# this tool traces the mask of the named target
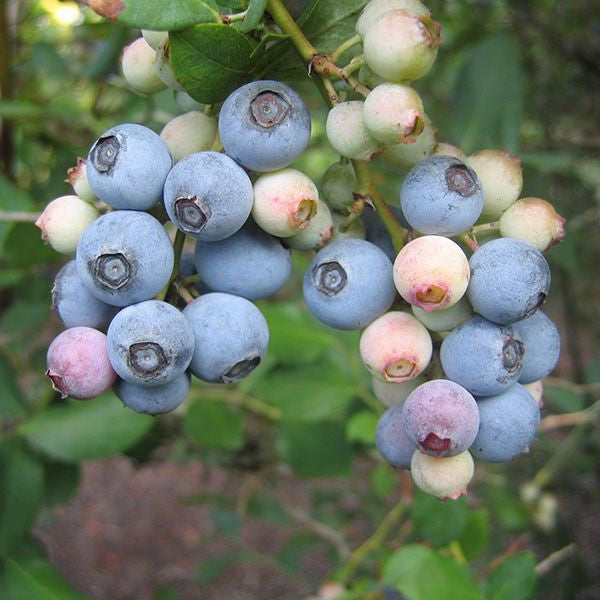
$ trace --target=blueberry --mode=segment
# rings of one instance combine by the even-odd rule
[[[63,332],[55,338],[48,348],[47,357],[47,369],[46,374],[51,380],[54,389],[60,392],[63,398],[69,396],[80,399],[88,399],[96,397],[110,388],[116,379],[116,374],[111,365],[107,351],[107,336],[93,328],[85,327],[73,327]]]
[[[52,304],[58,316],[64,325],[68,328],[82,326],[98,329],[106,329],[112,319],[118,311],[117,307],[104,303],[96,298],[83,283],[77,273],[76,261],[72,260],[63,266],[56,277],[52,291]]]
[[[250,219],[241,229],[229,238],[216,242],[196,242],[195,265],[204,283],[213,291],[224,292],[241,296],[250,300],[265,298],[275,293],[289,278],[291,271],[291,251],[284,247],[280,240],[264,232]]]
[[[551,279],[550,269],[543,255],[532,246],[520,240],[509,238],[500,238],[485,243],[473,254],[469,262],[471,270],[471,277],[467,292],[467,296],[475,311],[491,321],[502,324],[513,323],[533,314],[544,302],[549,290]]]
[[[252,208],[253,198],[252,183],[243,169],[227,156],[212,151],[191,154],[181,160],[173,167],[166,180],[164,188],[164,203],[169,217],[178,228],[186,234],[204,241],[218,241],[226,238],[238,231],[247,219]]]
[[[524,384],[531,383],[546,377],[555,367],[560,355],[560,336],[555,324],[539,309],[531,316],[512,325],[513,329],[525,344],[526,350],[523,368],[519,381]]]
[[[432,156],[422,161],[412,168],[405,178],[400,195],[403,214],[413,229],[425,234],[456,235],[469,229],[478,219],[483,207],[483,192],[479,181],[475,172],[459,159],[447,156]]]
[[[111,323],[107,332],[109,357],[113,367],[120,377],[131,383],[149,386],[157,386],[165,384],[173,380],[183,373],[189,365],[194,351],[194,337],[183,314],[174,306],[158,300],[149,300],[123,308]]]
[[[262,172],[274,171],[289,166],[306,148],[310,138],[311,124],[309,111],[299,95],[285,84],[276,81],[262,80],[249,83],[237,89],[225,100],[219,115],[219,134],[226,153],[246,168]]]
[[[214,142],[217,130],[217,123],[215,117],[210,117],[199,111],[191,111],[173,118],[165,125],[159,136],[165,141],[169,148],[175,163],[187,156],[191,154],[203,151],[210,150]]]
[[[318,252],[311,262],[306,272],[303,285],[304,297],[312,313],[325,324],[340,329],[362,329],[389,309],[395,297],[395,290],[392,277],[392,265],[384,252],[369,242],[359,239],[347,239],[332,243]]]
[[[520,453],[528,450],[529,445],[533,442],[540,420],[540,412],[537,404],[532,395],[518,383],[504,393],[484,398],[477,398],[480,415],[480,425],[478,434],[471,448],[471,452],[477,457],[488,462],[501,462],[510,460]]]
[[[467,321],[449,334],[442,343],[440,354],[442,367],[447,377],[465,388],[475,396],[486,396],[502,393],[517,382],[523,369],[525,350],[525,345],[510,326],[502,326],[487,320],[477,315]]]
[[[95,297],[107,303],[117,306],[124,306],[152,298],[162,290],[169,280],[174,262],[174,251],[169,237],[159,222],[153,217],[146,213],[134,211],[113,211],[102,216],[86,229],[79,242],[76,256],[77,272],[82,281]]]
[[[321,196],[333,210],[342,212],[347,214],[348,207],[354,203],[356,199],[353,194],[358,190],[358,185],[352,164],[348,161],[344,162],[336,162],[329,166],[323,175],[321,182]]]
[[[320,199],[317,203],[317,209],[316,213],[309,221],[308,225],[299,232],[285,239],[285,244],[291,248],[304,251],[309,250],[318,250],[328,243],[333,235],[334,227],[333,217],[328,205]]]
[[[117,209],[144,210],[149,209],[160,201],[165,180],[172,166],[172,159],[168,147],[158,134],[146,127],[135,124],[120,124],[104,132],[91,148],[86,165],[88,180],[95,194],[104,202]]]
[[[409,396],[403,406],[402,419],[404,430],[408,438],[424,453],[439,457],[457,455],[469,449],[476,437],[479,426],[479,414],[477,404],[472,395],[460,385],[448,380],[431,380],[416,388]]]
[[[369,160],[376,154],[383,150],[383,145],[375,139],[367,129],[364,119],[364,101],[353,100],[337,104],[329,111],[326,122],[326,132],[329,143],[338,153],[347,158],[358,160]]]
[[[411,460],[411,473],[413,480],[418,487],[425,492],[441,499],[457,499],[466,493],[466,487],[473,477],[474,471],[473,459],[469,451],[453,456],[440,458],[425,454],[416,449]]]
[[[394,248],[391,238],[388,232],[376,211],[366,207],[361,214],[360,218],[365,228],[365,239],[380,248],[388,257],[393,263],[398,253]],[[409,228],[409,226],[406,222],[399,207],[389,206],[394,215],[404,227]]]
[[[389,407],[380,418],[377,425],[375,439],[376,447],[384,459],[393,466],[398,468],[407,470],[410,469],[411,459],[416,447],[416,446],[405,434],[402,422],[402,404]]]
[[[382,404],[389,407],[398,404],[403,404],[412,391],[417,387],[426,381],[426,378],[422,375],[401,383],[383,381],[373,374],[371,382],[373,393]]]
[[[124,48],[121,63],[123,75],[130,88],[142,94],[153,94],[165,89],[166,85],[159,77],[156,70],[156,63],[157,57],[155,49],[142,37],[137,39]]]
[[[268,325],[262,314],[254,304],[242,297],[223,293],[210,293],[197,298],[186,307],[183,312],[189,323],[195,339],[195,348],[190,368],[193,375],[205,381],[219,383],[232,383],[245,378],[260,362],[266,350],[269,337]]]
[[[137,412],[154,415],[170,412],[179,406],[184,400],[188,393],[190,385],[190,378],[188,374],[183,373],[166,384],[152,387],[130,383],[121,379],[116,384],[114,389],[116,394],[121,400],[125,406]]]
[[[418,0],[370,0],[362,11],[356,23],[356,31],[363,39],[368,29],[383,15],[393,10],[403,10],[425,16],[430,16],[430,11]]]

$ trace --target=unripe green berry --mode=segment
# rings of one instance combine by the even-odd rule
[[[68,169],[66,182],[68,182],[73,188],[75,195],[84,200],[91,203],[95,202],[97,198],[92,189],[87,178],[86,169],[86,162],[83,158],[78,157],[76,166]]]
[[[94,206],[78,197],[73,195],[68,195],[57,198],[48,204],[34,225],[41,229],[43,241],[50,244],[57,251],[64,254],[71,254],[76,250],[80,237],[88,226],[99,217],[99,213]]]
[[[353,194],[358,188],[356,177],[351,163],[347,162],[336,162],[328,167],[323,176],[321,184],[321,194],[323,198],[334,211],[338,211],[347,214],[347,208],[355,202]]]
[[[181,84],[176,79],[170,64],[170,43],[168,37],[159,45],[156,51],[156,62],[155,66],[156,72],[161,81],[168,87],[177,91],[184,92],[185,90]]]
[[[364,119],[366,127],[374,138],[385,144],[410,144],[416,141],[424,129],[424,111],[422,102],[418,93],[409,86],[401,84],[385,83],[373,89],[364,102]]]
[[[431,121],[427,115],[423,114],[424,129],[414,142],[409,144],[403,143],[391,145],[387,146],[381,156],[384,161],[390,165],[407,168],[411,168],[432,154],[433,150],[436,145],[436,138],[437,132]]]
[[[163,43],[168,37],[168,31],[156,31],[146,30],[142,29],[141,32],[143,37],[151,48],[156,51],[162,42]]]
[[[146,94],[154,94],[166,88],[166,86],[157,75],[155,66],[156,60],[156,53],[148,44],[144,38],[139,38],[124,49],[122,57],[122,69],[125,79],[130,87],[135,91]]]
[[[171,153],[174,163],[189,155],[194,153],[211,149],[215,139],[217,131],[217,122],[215,118],[206,115],[200,112],[192,111],[174,118],[166,124],[161,132],[160,136],[166,143]]]
[[[402,10],[395,10],[384,14],[371,25],[364,36],[363,54],[368,67],[378,75],[389,81],[399,83],[418,79],[426,74],[432,66],[437,54],[437,49],[441,41],[440,34],[440,25],[427,16],[422,16]]]
[[[466,158],[466,164],[475,171],[481,183],[484,196],[484,204],[481,221],[498,219],[502,213],[518,199],[523,185],[523,179],[520,159],[503,150],[482,150]]]
[[[333,231],[333,222],[331,213],[326,203],[321,200],[318,200],[316,214],[311,218],[308,226],[294,236],[289,237],[284,240],[287,245],[292,248],[298,250],[317,250],[324,246],[331,238]]]
[[[326,123],[326,131],[328,139],[333,148],[343,156],[357,160],[370,160],[372,156],[381,150],[381,144],[371,136],[365,125],[363,114],[364,102],[360,101],[348,101],[336,105],[329,111]]]
[[[356,24],[356,32],[364,39],[367,31],[371,25],[375,23],[383,14],[395,10],[403,10],[423,16],[430,16],[430,10],[418,0],[370,0],[362,11]]]
[[[455,456],[439,458],[422,453],[417,449],[413,455],[411,462],[411,473],[413,480],[418,487],[425,492],[441,499],[457,499],[466,493],[466,488],[474,473],[474,462],[469,450]]]
[[[372,378],[372,387],[374,395],[385,405],[389,407],[395,405],[404,403],[412,391],[428,380],[422,374],[417,377],[402,383],[396,383],[386,382],[374,376]]]
[[[334,227],[332,235],[328,242],[331,243],[338,240],[355,238],[356,239],[366,239],[366,234],[365,227],[362,221],[358,218],[351,221],[350,224],[346,224],[348,219],[348,214],[344,215],[337,213],[332,213]]]
[[[465,297],[462,297],[457,303],[448,308],[437,311],[427,311],[417,306],[410,306],[415,317],[429,330],[435,332],[448,332],[454,329],[473,316],[473,311],[469,303]]]
[[[500,233],[503,237],[511,237],[522,240],[530,244],[542,252],[551,246],[561,241],[565,234],[564,227],[565,219],[559,215],[551,204],[543,199],[530,197],[521,199],[510,206],[502,215],[499,221]]]
[[[181,111],[185,112],[196,111],[200,111],[204,109],[204,105],[200,103],[193,99],[190,95],[185,92],[178,91],[175,95],[175,98],[177,105]]]
[[[466,160],[466,156],[464,152],[457,147],[449,143],[445,142],[438,142],[438,143],[433,152],[433,155],[439,155],[452,156],[458,158],[464,162]]]

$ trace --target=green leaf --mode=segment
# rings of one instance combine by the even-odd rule
[[[0,480],[2,484],[0,491],[0,553],[6,554],[25,533],[29,530],[42,506],[44,485],[44,471],[42,465],[34,457],[17,447],[4,447],[0,452]]]
[[[49,245],[43,243],[39,229],[27,223],[16,223],[7,234],[4,240],[4,255],[7,261],[14,267],[30,267],[60,261],[62,260],[61,256]]]
[[[486,37],[468,52],[467,57],[456,83],[453,95],[453,109],[449,126],[453,137],[467,154],[481,148],[500,147],[512,152],[518,151],[525,100],[525,79],[517,45],[508,33],[493,33]]]
[[[206,23],[170,34],[170,61],[176,78],[193,98],[201,103],[212,104],[222,101],[235,89],[247,82],[254,65],[251,55],[254,47],[252,42],[235,28],[222,24],[210,24]]]
[[[533,597],[533,593],[536,582],[535,563],[536,565],[534,554],[528,551],[511,555],[497,566],[488,577],[486,584],[487,597],[491,600],[526,600]]]
[[[205,558],[201,561],[197,571],[196,579],[198,584],[202,586],[206,585],[218,579],[225,570],[230,566],[235,564],[239,564],[242,560],[246,558],[242,552],[238,551],[232,551],[218,556]]]
[[[256,396],[282,409],[284,418],[309,421],[318,421],[332,417],[343,417],[354,396],[354,386],[347,373],[336,364],[329,361],[325,361],[318,364],[304,366],[294,369],[276,369],[257,381],[252,390]]]
[[[7,211],[32,211],[36,205],[33,200],[28,194],[18,187],[13,184],[10,180],[0,175],[0,210]],[[10,232],[15,225],[13,222],[0,222],[0,249],[4,247],[5,242]],[[0,110],[0,117],[5,116]]]
[[[378,415],[371,411],[361,411],[352,415],[347,424],[346,434],[349,441],[356,442],[371,446],[374,444],[376,427],[378,422]]]
[[[0,322],[0,332],[5,333],[12,333],[20,331],[24,329],[33,329],[41,325],[48,319],[49,307],[50,302],[48,298],[42,302],[33,302],[29,300],[18,300],[11,304],[9,308],[4,313]]]
[[[306,309],[302,309],[297,303],[266,303],[260,303],[259,307],[268,322],[270,334],[268,354],[282,363],[289,365],[295,365],[314,362],[320,358],[328,348],[339,348],[339,342],[334,334],[317,325]]]
[[[108,457],[120,453],[137,443],[151,428],[154,422],[153,417],[136,413],[124,407],[118,398],[113,393],[107,393],[95,399],[84,401],[71,400],[66,406],[53,407],[37,415],[21,427],[20,431],[31,445],[54,459],[69,462],[74,462],[86,459]]]
[[[384,462],[379,462],[372,473],[371,480],[371,485],[375,493],[381,498],[387,498],[397,485],[393,471],[388,464]]]
[[[424,546],[416,545],[408,545],[395,552],[386,562],[383,568],[382,577],[384,582],[394,586],[411,600],[431,600],[431,598],[442,598],[446,600],[483,600],[482,595],[478,585],[465,568],[446,556],[441,555]]]
[[[31,559],[24,561],[17,561],[7,557],[6,562],[6,580],[11,600],[87,600],[85,596],[74,590],[50,564],[40,559]]]
[[[487,545],[489,537],[489,517],[487,509],[470,510],[467,521],[458,540],[460,545],[467,560],[471,561],[479,556],[483,551]]]
[[[260,23],[267,4],[269,0],[250,0],[247,13],[241,24],[240,28],[242,32],[246,32],[256,28]]]
[[[80,469],[79,464],[66,463],[51,461],[47,461],[45,465],[46,477],[46,482],[44,498],[44,502],[46,506],[53,506],[66,503],[76,492],[80,481]]]
[[[468,509],[464,496],[452,502],[441,502],[435,497],[418,490],[411,508],[411,512],[416,534],[424,538],[436,547],[445,546],[460,535],[466,525],[468,517]]]
[[[160,587],[154,594],[153,600],[182,600],[181,596],[180,596],[173,591],[169,589],[164,587]]]
[[[0,423],[4,423],[9,420],[16,419],[24,415],[24,411],[20,398],[20,394],[15,384],[15,373],[11,364],[0,356],[0,379],[2,382],[2,392],[0,396]]]
[[[290,538],[278,549],[275,555],[275,559],[280,566],[285,570],[291,573],[298,573],[302,567],[302,560],[305,554],[308,550],[313,548],[319,543],[319,539],[313,535],[301,534]]]
[[[558,412],[562,413],[575,412],[584,408],[584,399],[580,394],[573,390],[548,384],[544,384],[543,392],[544,402],[550,408],[552,412]]]
[[[109,19],[118,21],[130,27],[135,28],[163,31],[170,31],[184,28],[197,23],[208,22],[221,22],[221,17],[216,2],[212,0],[170,0],[166,2],[162,0],[92,0],[88,3],[97,13]]]
[[[350,471],[352,455],[350,447],[346,441],[344,426],[328,422],[320,422],[310,423],[299,421],[284,421],[277,425],[276,440],[278,450],[283,460],[288,464],[300,475],[306,477],[331,477],[348,475]]]
[[[222,399],[212,399],[208,397],[195,399],[185,414],[183,425],[185,433],[194,441],[201,445],[209,447],[234,450],[242,445],[244,440],[244,415],[239,411],[231,408],[225,404]]]

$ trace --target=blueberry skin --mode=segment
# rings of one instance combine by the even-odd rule
[[[191,326],[191,330],[195,338],[195,348],[190,367],[191,373],[204,381],[219,383],[232,383],[245,378],[260,362],[267,348],[269,337],[268,325],[260,310],[251,302],[242,297],[224,293],[215,292],[203,295],[188,304],[183,313]]]
[[[525,344],[526,351],[523,369],[518,383],[526,384],[543,379],[553,370],[557,363],[560,355],[560,335],[555,325],[541,310],[537,310],[533,315],[512,325],[513,329]]]
[[[232,235],[241,228],[249,216],[253,202],[253,190],[251,181],[245,171],[229,157],[217,152],[207,151],[189,155],[178,162],[169,173],[164,186],[164,204],[170,219],[178,228],[188,235],[204,241],[216,241],[224,239]]]
[[[510,326],[501,326],[476,315],[451,332],[442,343],[440,353],[442,367],[447,377],[465,388],[475,396],[489,396],[502,393],[517,382],[523,369],[525,345]]]
[[[226,239],[216,242],[197,242],[195,253],[195,266],[204,283],[213,291],[224,292],[241,296],[249,300],[256,300],[270,296],[280,289],[290,276],[291,270],[291,251],[284,247],[279,239],[268,234],[258,227],[251,219],[238,232]]]
[[[218,124],[220,139],[227,154],[246,168],[261,172],[275,171],[291,164],[306,148],[309,142],[311,129],[310,114],[301,97],[287,85],[277,81],[266,80],[252,82],[237,89],[226,99],[220,111]]]
[[[373,244],[361,239],[343,239],[326,246],[315,255],[306,272],[303,284],[304,297],[311,312],[322,322],[332,327],[340,329],[362,329],[384,313],[391,307],[396,294],[392,273],[392,263],[382,250]]]
[[[504,393],[484,398],[477,398],[480,415],[480,425],[478,434],[470,450],[473,456],[489,462],[501,462],[510,460],[519,454],[528,450],[529,445],[533,442],[540,420],[540,412],[536,402],[529,392],[518,383]]]
[[[86,171],[89,182],[95,194],[106,203],[117,209],[144,210],[151,208],[161,200],[164,183],[173,163],[168,146],[155,132],[145,126],[134,124],[121,124],[105,131],[94,144],[90,150],[86,163]]]
[[[484,201],[482,188],[476,173],[462,161],[454,156],[431,156],[419,163],[410,170],[405,179],[400,194],[402,210],[411,227],[422,233],[450,236],[464,232],[474,224],[481,214]]]
[[[194,352],[194,338],[187,321],[181,311],[166,302],[155,300],[149,300],[123,308],[110,324],[107,334],[109,359],[114,369],[121,378],[130,383],[148,386],[160,386],[172,381],[183,373],[189,365]]]
[[[76,256],[77,273],[84,284],[96,298],[114,306],[125,306],[153,298],[162,290],[169,280],[174,265],[174,251],[169,237],[159,221],[147,213],[135,211],[113,211],[102,216],[92,223],[84,232],[78,244]]]
[[[403,402],[388,408],[385,412],[379,419],[376,430],[375,444],[378,450],[384,459],[393,466],[401,469],[410,470],[411,460],[413,454],[417,447],[407,436],[404,430],[402,418]]]
[[[388,257],[393,263],[398,253],[394,248],[390,235],[376,212],[368,207],[362,213],[360,218],[365,227],[365,239],[380,248]],[[409,229],[410,225],[406,221],[400,209],[394,206],[390,206],[390,208],[403,227]]]
[[[96,298],[83,283],[77,273],[76,260],[71,260],[63,266],[56,276],[52,292],[52,303],[58,317],[67,328],[83,326],[105,331],[111,320],[117,313],[119,309]]]
[[[545,300],[551,283],[551,275],[549,266],[542,254],[532,246],[523,241],[512,238],[498,238],[483,244],[472,256],[470,260],[471,277],[466,294],[475,311],[490,320],[500,324],[510,324],[532,315]]]
[[[188,393],[190,385],[190,378],[188,374],[183,373],[171,381],[163,385],[151,387],[130,383],[121,379],[115,384],[114,389],[116,394],[125,406],[139,413],[154,415],[170,412],[179,406],[185,399]]]

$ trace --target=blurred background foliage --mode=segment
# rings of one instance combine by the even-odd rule
[[[301,300],[301,278],[310,256],[296,254],[293,279],[275,298],[260,303],[273,335],[264,364],[238,386],[196,386],[180,412],[155,419],[125,410],[111,393],[88,403],[59,399],[44,377],[46,348],[61,326],[49,308],[52,280],[65,259],[44,245],[32,223],[0,222],[0,598],[250,598],[252,585],[259,586],[261,599],[314,595],[327,575],[342,582],[348,598],[486,598],[515,600],[535,597],[592,599],[600,597],[598,461],[600,439],[595,402],[600,391],[598,280],[600,195],[600,18],[595,1],[431,0],[426,3],[442,26],[443,44],[432,72],[415,84],[442,139],[469,153],[484,148],[503,148],[522,157],[525,179],[524,195],[549,199],[567,220],[567,239],[549,251],[554,281],[546,311],[558,325],[563,339],[562,360],[545,387],[544,426],[531,452],[506,465],[479,464],[468,498],[444,503],[414,491],[406,474],[393,472],[379,459],[373,444],[374,427],[383,408],[371,393],[369,377],[358,356],[358,333],[337,332],[320,325],[307,311]],[[140,33],[105,20],[73,2],[54,0],[2,0],[0,16],[0,160],[0,211],[40,211],[52,198],[70,193],[65,174],[103,130],[119,122],[140,122],[159,130],[172,117],[185,111],[170,90],[146,98],[128,90],[117,66],[123,46]],[[112,588],[81,576],[85,566],[56,551],[56,540],[66,537],[50,525],[59,514],[68,516],[86,468],[113,469],[107,458],[122,455],[138,469],[200,462],[208,473],[220,473],[231,484],[227,491],[192,490],[183,500],[173,488],[169,497],[176,513],[180,503],[202,505],[213,528],[196,543],[212,550],[195,564],[177,572],[136,573],[122,562],[97,566],[123,585]],[[338,159],[324,137],[326,108],[312,83],[302,75],[302,66],[289,51],[289,61],[273,59],[273,73],[293,79],[314,116],[312,145],[296,164],[317,182],[328,165]],[[396,203],[402,173],[373,161],[378,180],[390,203]],[[267,575],[255,585],[241,578],[235,595],[222,591],[233,575],[262,567],[279,573],[278,588]],[[247,543],[247,523],[257,525],[260,539],[270,535],[273,523],[285,534],[277,546],[266,551]],[[354,17],[339,24],[339,31],[351,32]],[[345,3],[330,2],[332,20]],[[331,584],[320,589],[322,598],[338,589]],[[136,536],[124,526],[118,539]],[[300,15],[303,2],[290,2]]]

